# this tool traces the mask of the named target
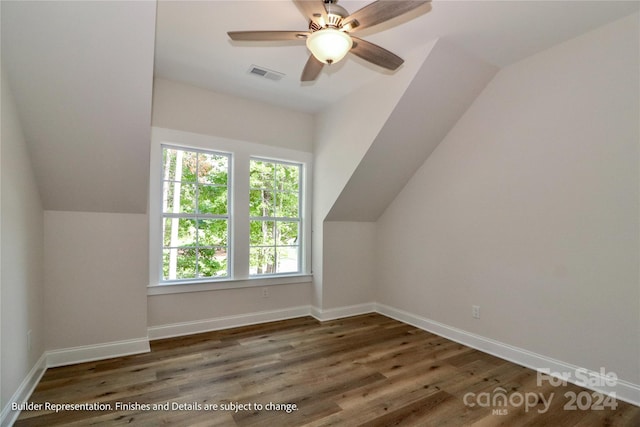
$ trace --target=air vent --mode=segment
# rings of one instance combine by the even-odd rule
[[[282,79],[286,74],[282,73],[264,68],[256,65],[251,65],[248,71],[250,74],[274,81],[278,81]]]

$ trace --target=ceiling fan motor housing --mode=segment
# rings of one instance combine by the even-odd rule
[[[341,28],[342,23],[343,19],[349,16],[349,12],[342,7],[336,4],[335,0],[331,0],[327,1],[325,0],[326,20],[322,26],[312,20],[310,22],[309,29],[312,31],[317,31],[324,28]],[[324,19],[321,21],[325,21]]]
[[[325,9],[326,9],[329,22],[325,23],[329,26],[333,26],[339,28],[342,21],[345,17],[349,16],[348,11],[342,7],[334,3],[330,3],[325,5]]]

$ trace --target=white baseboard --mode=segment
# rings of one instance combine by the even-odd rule
[[[11,426],[17,419],[21,411],[17,410],[12,410],[12,403],[20,403],[28,401],[29,398],[45,372],[47,367],[47,362],[46,353],[43,354],[32,368],[16,391],[7,402],[0,415],[0,426]]]
[[[564,378],[569,382],[594,391],[609,395],[615,395],[615,398],[640,407],[640,386],[624,380],[617,379],[614,386],[606,386],[607,380],[600,372],[590,370],[500,342],[459,329],[401,310],[381,304],[375,304],[375,311],[379,313],[467,346],[523,366],[542,372],[561,373],[568,373],[569,376],[556,375]],[[587,385],[580,382],[586,375],[589,379]],[[590,384],[597,384],[602,386],[594,386]],[[582,373],[577,377],[575,373]]]
[[[150,340],[154,340],[194,334],[257,324],[294,318],[310,315],[320,321],[326,321],[368,313],[375,312],[375,303],[367,303],[324,310],[309,306],[301,306],[283,309],[207,319],[197,321],[177,323],[148,327],[148,335]]]
[[[187,322],[148,327],[148,333],[149,339],[153,340],[200,333],[237,327],[307,316],[310,314],[309,306],[299,306],[285,309],[230,316]]]
[[[47,367],[54,367],[118,357],[148,352],[150,351],[149,341],[147,337],[142,338],[112,342],[53,350],[46,352],[47,363]]]
[[[335,320],[336,319],[359,315],[368,313],[375,312],[375,303],[367,303],[365,304],[361,304],[349,306],[335,308],[323,310],[316,307],[311,307],[310,314],[318,320],[321,321]]]

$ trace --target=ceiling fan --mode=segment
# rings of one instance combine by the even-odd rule
[[[420,1],[380,0],[373,2],[351,14],[337,4],[337,0],[293,0],[297,7],[309,20],[309,31],[232,31],[227,33],[233,41],[280,41],[305,40],[308,48],[312,53],[304,68],[301,78],[302,81],[312,81],[316,79],[325,64],[332,64],[339,61],[350,52],[369,62],[390,70],[396,70],[405,60],[385,49],[350,34],[384,22],[409,12],[425,4],[430,3],[430,0]]]

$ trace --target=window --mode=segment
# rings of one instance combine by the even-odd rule
[[[187,150],[164,146],[162,150],[163,168],[162,207],[163,239],[162,268],[162,277],[163,281],[205,278],[229,277],[228,261],[229,223],[229,155],[221,153]]]
[[[258,159],[250,159],[250,201],[249,205],[250,225],[250,275],[259,275],[289,273],[300,272],[300,227],[301,223],[300,210],[300,173],[301,165]]]
[[[311,210],[311,153],[279,147],[153,127],[150,162],[149,231],[149,295],[153,295],[278,284],[309,283],[311,279],[311,223],[308,216]]]

